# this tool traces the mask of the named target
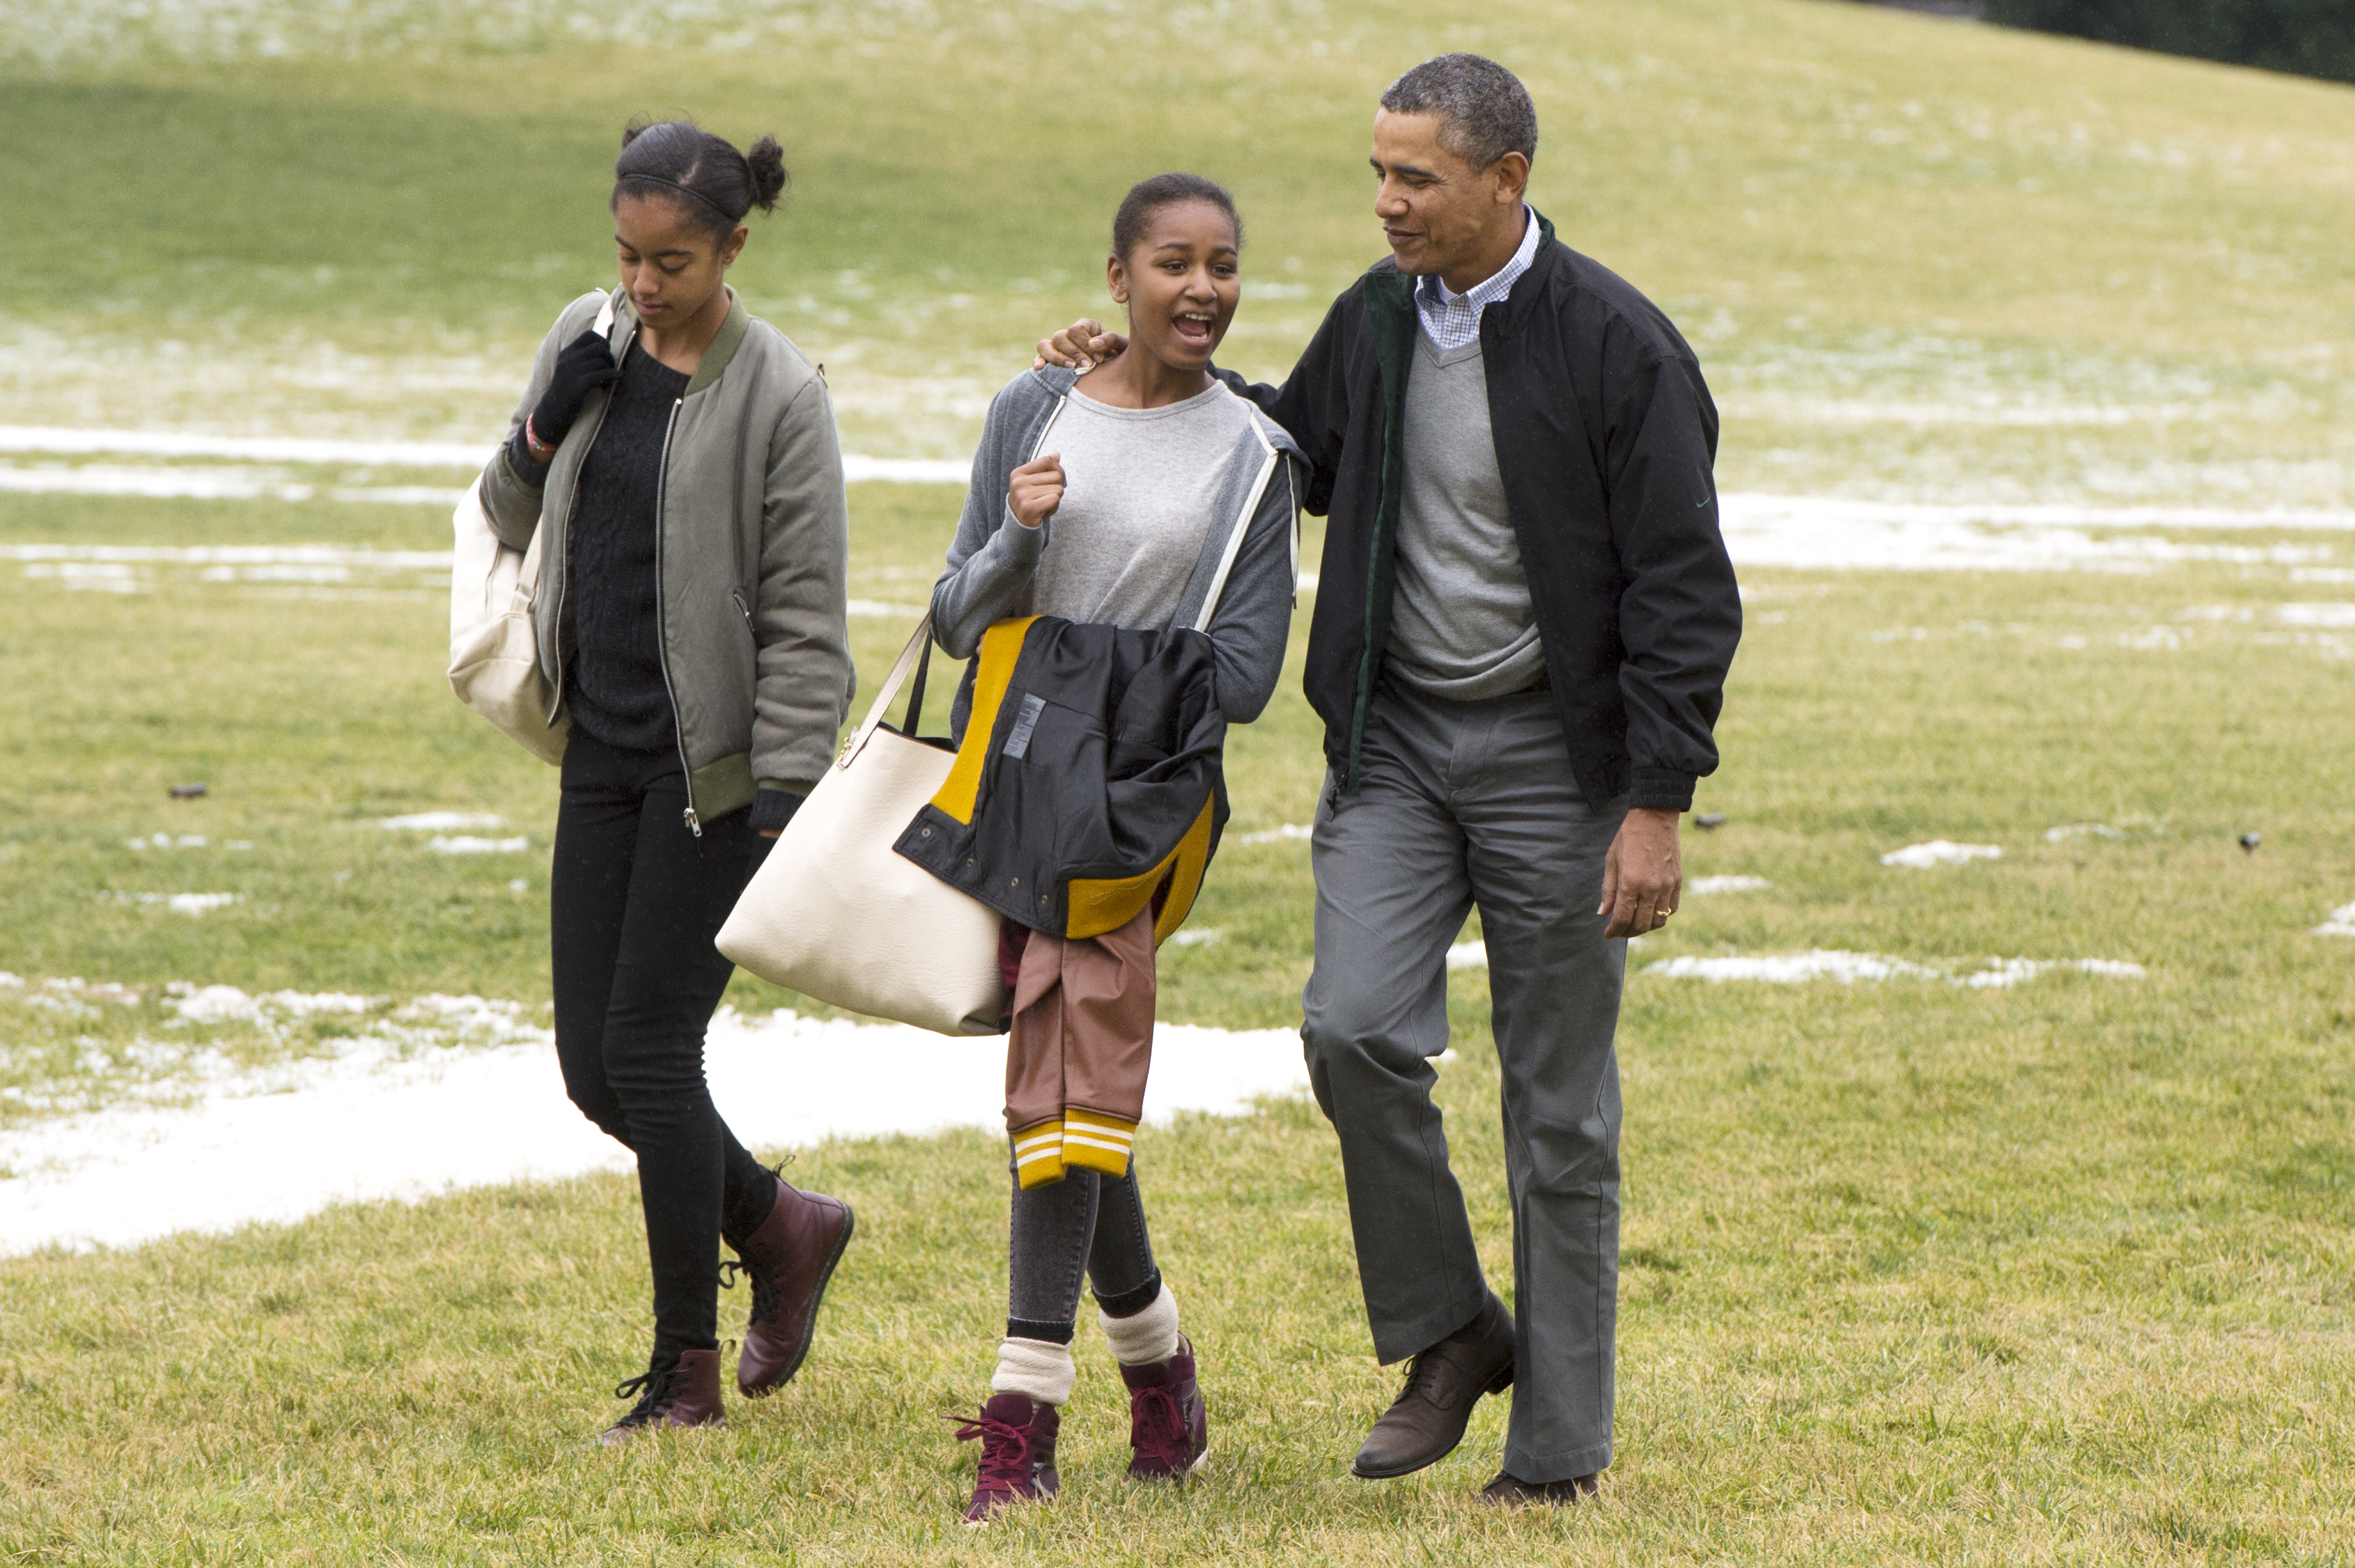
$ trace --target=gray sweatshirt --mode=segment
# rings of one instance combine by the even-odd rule
[[[1207,634],[1214,646],[1215,692],[1221,710],[1231,722],[1250,722],[1263,711],[1281,676],[1297,579],[1298,449],[1288,435],[1254,408],[1241,403],[1216,485],[1205,492],[1208,523],[1190,569],[1156,591],[1168,601],[1155,614],[1120,592],[1116,624],[1193,628]],[[960,524],[932,599],[934,637],[954,657],[972,659],[986,629],[1000,620],[1045,609],[1033,603],[1035,581],[1060,519],[1052,517],[1033,529],[1015,519],[1007,498],[1013,469],[1056,447],[1055,426],[1066,414],[1076,372],[1050,368],[1019,375],[996,396],[985,425]],[[1090,564],[1082,576],[1117,579]],[[959,729],[966,700],[961,690],[957,706]]]

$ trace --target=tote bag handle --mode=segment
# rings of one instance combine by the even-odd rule
[[[900,732],[912,739],[917,735],[928,677],[932,622],[928,611],[906,644],[858,729],[844,742],[835,765],[837,769],[847,767],[882,720],[890,702],[913,674],[913,684]]]

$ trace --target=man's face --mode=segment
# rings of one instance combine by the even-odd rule
[[[1380,181],[1375,208],[1401,271],[1416,275],[1449,272],[1486,253],[1499,225],[1517,219],[1524,175],[1518,177],[1518,155],[1509,155],[1486,170],[1476,170],[1441,143],[1444,117],[1435,112],[1401,113],[1382,110],[1376,116],[1370,161]]]

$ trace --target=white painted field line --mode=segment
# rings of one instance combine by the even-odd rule
[[[193,1109],[124,1108],[0,1132],[0,1165],[18,1174],[0,1182],[0,1256],[48,1246],[129,1245],[183,1230],[221,1232],[254,1221],[296,1221],[338,1200],[421,1199],[456,1188],[630,1168],[632,1157],[588,1123],[565,1098],[549,1040],[479,1050],[439,1049],[401,1063],[381,1041],[365,1041],[351,1056],[273,1071],[264,1084],[222,1084]],[[716,1100],[735,1133],[753,1147],[804,1146],[821,1139],[1003,1125],[1004,1045],[997,1038],[954,1040],[900,1026],[809,1019],[787,1012],[752,1020],[724,1011],[711,1025],[705,1059]],[[1299,1036],[1291,1029],[1237,1031],[1167,1024],[1157,1029],[1146,1113],[1156,1122],[1181,1111],[1240,1113],[1257,1096],[1305,1092]]]

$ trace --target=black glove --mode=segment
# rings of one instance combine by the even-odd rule
[[[621,371],[613,360],[604,336],[591,328],[560,350],[549,382],[530,418],[530,433],[547,447],[558,446],[578,417],[584,400],[591,390],[610,386],[621,379]]]

